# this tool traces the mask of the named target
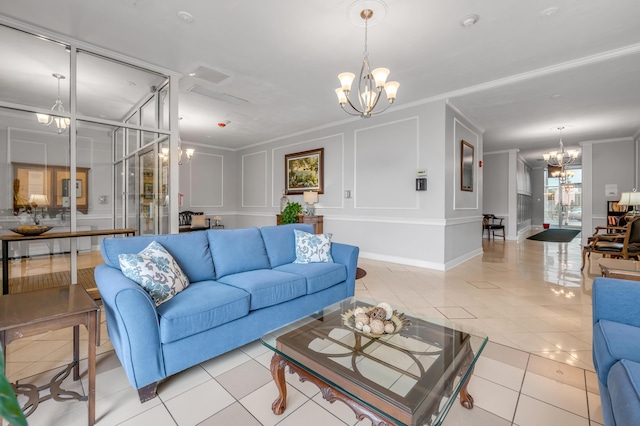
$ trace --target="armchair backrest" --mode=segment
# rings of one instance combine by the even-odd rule
[[[625,236],[625,246],[628,246],[630,244],[640,244],[640,216],[636,217],[628,220],[627,228],[627,232]]]

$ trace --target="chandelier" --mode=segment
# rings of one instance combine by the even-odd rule
[[[571,179],[575,174],[572,170],[566,170],[563,165],[562,167],[554,167],[554,169],[551,173],[551,177],[559,179],[561,183],[566,185],[570,183]]]
[[[377,68],[371,71],[368,56],[367,36],[368,34],[368,22],[372,17],[374,13],[372,9],[365,9],[360,12],[360,16],[365,22],[365,32],[364,55],[357,86],[357,102],[354,103],[350,97],[351,87],[356,75],[347,71],[337,75],[342,87],[335,90],[340,105],[344,111],[351,115],[367,118],[374,114],[378,114],[384,111],[395,101],[399,83],[395,81],[386,82],[387,77],[391,71],[386,68]],[[387,98],[388,104],[384,109],[373,112],[377,105],[383,90],[385,91]],[[346,109],[348,104],[351,109]]]
[[[56,128],[56,132],[59,134],[63,133],[70,124],[70,119],[63,117],[54,117],[50,115],[46,114],[36,113],[36,116],[39,123],[43,125],[50,125],[55,122]],[[65,76],[60,74],[55,73],[51,75],[58,80],[58,95],[56,100],[54,104],[51,109],[56,114],[64,113],[65,111],[62,105],[62,102],[60,98],[60,80],[65,78]]]
[[[178,164],[181,165],[189,162],[192,158],[194,154],[195,150],[192,148],[187,148],[184,152],[186,155],[186,161],[183,161],[183,151],[180,140],[179,138],[178,155]],[[163,162],[167,162],[169,158],[169,148],[164,146],[159,154],[159,156]]]
[[[564,167],[574,162],[577,158],[579,154],[579,150],[569,150],[565,151],[562,139],[562,131],[565,127],[557,127],[560,132],[559,150],[555,151],[551,151],[543,154],[543,158],[549,165],[554,166]]]

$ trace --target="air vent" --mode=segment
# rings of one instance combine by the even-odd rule
[[[244,99],[233,96],[225,93],[221,93],[207,88],[200,85],[193,85],[188,91],[195,93],[214,99],[224,102],[237,105],[240,104],[247,103],[248,101]]]
[[[215,84],[220,84],[231,76],[222,72],[208,67],[200,66],[188,75]]]

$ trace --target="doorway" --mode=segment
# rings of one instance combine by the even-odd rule
[[[581,228],[582,224],[582,170],[579,166],[574,168],[566,168],[564,176],[551,172],[547,169],[545,172],[545,188],[544,223],[550,224],[550,226],[560,228]]]

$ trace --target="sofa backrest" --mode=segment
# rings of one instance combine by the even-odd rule
[[[293,262],[296,258],[295,236],[294,229],[310,233],[314,233],[314,227],[310,224],[296,224],[264,227],[260,229],[269,259],[272,268],[285,264]]]
[[[208,237],[214,265],[216,270],[217,278],[236,273],[261,269],[269,269],[271,266],[267,254],[260,230],[255,228],[251,228],[220,230],[208,230],[206,233]]]
[[[153,241],[157,241],[172,255],[191,282],[215,279],[215,272],[209,245],[209,240],[206,232],[191,232],[193,233],[126,237],[104,238],[101,244],[101,253],[106,264],[120,270],[118,255],[139,253]]]

